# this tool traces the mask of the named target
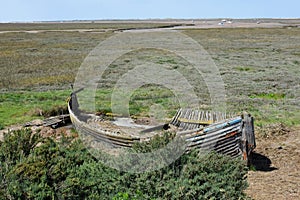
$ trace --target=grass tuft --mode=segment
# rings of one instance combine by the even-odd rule
[[[287,96],[285,94],[281,93],[260,93],[258,94],[250,95],[250,98],[260,98],[264,99],[277,100],[283,99]]]

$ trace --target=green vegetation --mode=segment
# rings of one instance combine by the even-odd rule
[[[58,115],[67,113],[67,100],[72,90],[51,90],[42,92],[30,91],[8,92],[0,93],[0,115],[1,113],[0,123],[3,127],[15,124],[22,123],[35,119]],[[171,92],[168,89],[156,87],[142,87],[134,92],[129,105],[130,113],[133,116],[148,116],[149,110],[153,103],[161,105],[165,108],[169,118],[173,116],[174,113],[179,107]],[[110,107],[112,90],[108,89],[96,90],[96,112],[101,113],[110,113],[111,111]]]
[[[263,93],[259,94],[251,95],[250,98],[260,98],[274,100],[284,99],[286,95],[285,94],[277,93]]]
[[[239,71],[245,71],[246,72],[252,70],[252,69],[253,68],[249,67],[240,66],[235,68]]]
[[[133,145],[133,150],[136,152],[145,153],[150,152],[153,150],[155,150],[163,147],[173,140],[175,137],[175,133],[167,132],[162,135],[155,135],[150,141],[146,142],[138,142]]]
[[[146,116],[150,117],[149,114],[152,105],[159,105],[163,108],[164,108],[166,113],[166,117],[171,118],[179,108],[179,104],[174,95],[169,89],[161,87],[151,86],[146,86],[148,87],[143,87],[136,89],[131,97],[130,106],[129,110],[131,115],[140,116]],[[156,113],[151,113],[154,114]]]
[[[59,114],[66,114],[67,112],[66,102],[67,98],[71,92],[71,90],[51,90],[53,91],[37,92],[32,91],[12,92],[6,92],[0,94],[0,113],[1,115],[0,120],[0,124],[6,126],[18,123],[23,123],[29,121],[33,119],[52,116]]]
[[[252,113],[256,119],[255,124],[261,126],[277,122],[289,125],[300,124],[299,107],[299,89],[300,75],[299,67],[300,59],[299,55],[300,29],[294,28],[290,29],[284,28],[243,28],[221,29],[187,29],[182,31],[200,44],[211,56],[219,70],[225,84],[227,100],[227,111],[238,113],[245,111]],[[96,23],[18,24],[0,24],[0,30],[46,30],[42,32],[35,33],[17,32],[1,33],[0,44],[0,105],[0,126],[6,126],[15,123],[22,123],[33,118],[34,108],[50,110],[57,105],[64,105],[64,101],[49,101],[45,104],[37,98],[24,103],[21,96],[24,92],[36,97],[36,92],[45,91],[53,91],[54,95],[57,89],[67,91],[70,84],[74,82],[77,71],[84,59],[95,46],[114,33],[107,29],[137,28],[142,27],[146,28],[167,25],[162,23],[147,24],[143,23],[100,23]],[[209,92],[202,78],[193,72],[193,67],[172,52],[150,49],[140,49],[122,56],[112,63],[105,72],[98,92],[100,96],[96,103],[97,111],[110,112],[110,95],[115,84],[119,78],[135,66],[148,62],[156,64],[171,70],[175,69],[184,76],[195,89],[195,93],[199,96],[201,107],[209,108],[210,103]],[[170,117],[178,107],[178,103],[174,99],[174,94],[164,88],[154,89],[150,87],[138,89],[130,99],[130,114],[140,116],[148,116],[151,105],[156,104],[162,106],[166,112],[166,117]],[[63,29],[94,29],[90,32],[71,31],[67,32],[61,31]],[[11,95],[15,96],[15,100],[3,97]],[[68,92],[65,92],[64,98],[68,98]]]
[[[272,29],[258,28],[236,28],[232,29],[185,30],[185,33],[200,43],[204,48],[211,55],[219,69],[226,87],[227,103],[227,110],[239,113],[243,111],[249,111],[255,118],[255,126],[265,126],[269,124],[280,123],[290,126],[300,123],[300,116],[298,111],[300,108],[299,96],[300,92],[299,87],[300,78],[299,64],[300,58],[298,52],[300,39],[299,34],[300,29],[270,28]]]
[[[52,89],[64,89],[69,87],[70,83],[74,82],[75,75],[83,60],[92,49],[100,42],[112,34],[110,33],[99,33],[95,34],[75,32],[52,32],[26,33],[18,32],[16,33],[1,33],[0,44],[0,65],[1,69],[0,74],[0,86],[1,90],[19,90],[21,89],[30,90],[34,89],[38,91]]]
[[[20,130],[4,135],[4,141],[0,143],[0,199],[7,199],[114,199],[118,200],[133,199],[196,199],[247,199],[243,191],[247,188],[247,183],[245,177],[247,171],[243,161],[232,159],[222,155],[213,153],[205,154],[194,151],[189,154],[184,155],[169,166],[157,171],[134,174],[122,172],[106,167],[100,162],[93,158],[78,139],[62,137],[58,142],[50,138],[42,138],[38,133],[34,134],[27,130]],[[157,137],[153,142],[156,144],[165,144],[168,137]],[[157,146],[151,143],[147,146]],[[135,150],[139,152],[140,147]]]
[[[292,64],[299,65],[300,63],[298,60],[294,60],[293,62],[294,63]]]
[[[135,90],[130,98],[129,105],[129,111],[131,116],[145,116],[149,117],[149,110],[154,104],[159,105],[166,109],[167,117],[172,117],[174,113],[179,107],[178,103],[174,95],[170,90],[166,88],[153,85],[146,85]],[[95,99],[96,107],[96,111],[102,113],[107,113],[111,112],[111,96],[114,91],[110,89],[105,88],[101,88],[96,91]],[[79,96],[85,96],[85,94],[79,94]],[[115,113],[121,115],[125,113],[123,113]]]

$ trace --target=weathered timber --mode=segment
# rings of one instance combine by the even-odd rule
[[[172,127],[173,132],[176,127],[176,137],[182,137],[186,142],[186,153],[193,149],[199,149],[205,151],[209,151],[213,150],[217,152],[235,157],[240,157],[247,161],[251,153],[256,146],[253,123],[253,117],[246,113],[241,116],[217,112],[203,111],[188,109],[179,109],[172,119],[170,120],[169,124],[166,124],[142,130],[138,130],[139,134],[128,134],[115,131],[106,127],[96,127],[90,124],[85,120],[81,120],[86,115],[77,108],[73,106],[77,104],[76,94],[72,93],[68,106],[71,120],[74,125],[78,130],[82,134],[92,137],[97,141],[105,143],[116,148],[130,148],[135,142],[149,141],[154,135],[146,135],[150,132],[160,131],[160,132]],[[72,101],[76,103],[72,105]],[[87,116],[88,119],[91,116]]]

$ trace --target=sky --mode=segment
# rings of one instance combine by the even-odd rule
[[[164,19],[168,18],[179,19],[221,18],[300,18],[300,0],[211,0],[125,0],[0,0],[0,22],[33,21],[46,21],[69,20],[86,20],[109,19]]]

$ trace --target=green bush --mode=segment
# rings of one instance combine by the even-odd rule
[[[0,199],[112,199],[116,200],[123,199],[244,199],[246,197],[243,191],[248,186],[245,178],[246,172],[246,167],[240,160],[232,159],[222,155],[214,153],[202,154],[197,150],[182,156],[172,164],[157,171],[147,172],[138,174],[122,172],[112,169],[104,165],[89,154],[82,143],[77,139],[64,137],[58,141],[50,138],[42,139],[38,133],[34,134],[29,130],[21,130],[5,135],[4,141],[0,143]],[[150,147],[157,147],[171,138],[166,135],[147,144],[148,146],[143,149],[140,145],[137,151],[148,151]]]
[[[58,115],[67,114],[69,113],[68,110],[67,106],[63,105],[65,106],[59,105],[55,105],[50,108],[42,111],[43,116],[46,117],[56,116]]]
[[[148,142],[138,142],[134,143],[133,148],[133,149],[135,152],[144,153],[150,152],[153,150],[158,149],[165,146],[166,145],[175,137],[175,133],[170,132],[166,132],[161,135],[162,136],[156,135]]]

